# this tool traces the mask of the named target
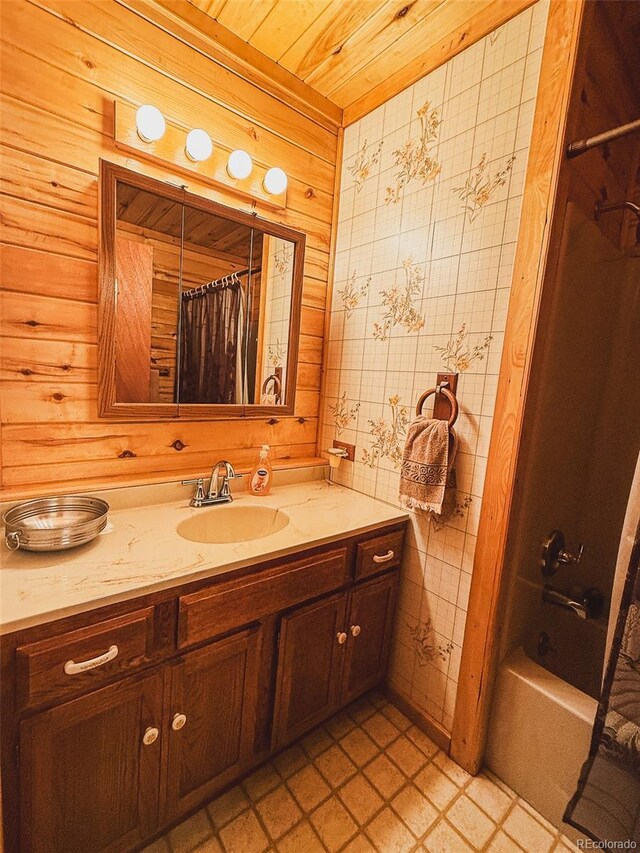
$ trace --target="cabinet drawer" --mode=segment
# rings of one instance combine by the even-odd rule
[[[343,585],[347,579],[346,548],[341,548],[324,554],[274,567],[250,578],[236,579],[219,584],[214,587],[179,597],[178,644],[180,648],[200,642],[268,615],[285,609],[321,594],[333,591]]]
[[[358,544],[357,549],[356,572],[356,578],[361,578],[378,573],[386,569],[397,566],[401,563],[404,537],[404,531],[397,531],[375,537]]]
[[[153,649],[154,608],[150,607],[90,626],[17,648],[17,693],[19,706],[23,708],[42,704],[92,690],[119,674],[126,674],[151,660]]]

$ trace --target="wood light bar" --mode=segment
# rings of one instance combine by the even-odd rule
[[[254,202],[275,211],[285,211],[287,204],[287,190],[279,194],[269,194],[264,190],[263,180],[268,169],[279,164],[274,163],[267,166],[253,160],[253,169],[249,178],[234,180],[227,172],[227,163],[231,149],[219,144],[215,136],[215,128],[211,129],[210,135],[214,145],[212,154],[207,160],[198,162],[192,161],[185,152],[186,137],[190,129],[170,122],[165,115],[166,129],[161,139],[154,142],[144,142],[137,133],[136,118],[137,107],[123,101],[115,101],[114,139],[117,146],[122,149],[133,150],[147,159],[162,164],[170,163],[186,174],[196,174],[199,179],[233,194],[240,198]]]

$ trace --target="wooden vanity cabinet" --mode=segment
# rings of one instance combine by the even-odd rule
[[[25,719],[20,726],[20,851],[31,853],[68,853],[72,851],[99,851],[117,853],[134,849],[153,833],[157,825],[161,767],[163,686],[162,674],[158,672],[116,683]]]
[[[390,649],[390,644],[396,594],[398,582],[398,572],[395,571],[378,579],[364,583],[353,590],[349,597],[349,612],[346,627],[347,639],[345,646],[345,658],[341,692],[341,704],[347,704],[382,680],[386,671]]]
[[[254,627],[186,654],[170,667],[170,698],[167,708],[166,728],[168,740],[168,758],[166,772],[166,800],[162,823],[170,822],[212,796],[251,765],[258,690],[258,661],[260,626]]]
[[[343,592],[298,609],[282,618],[280,631],[272,748],[278,749],[303,734],[328,717],[338,708],[340,697],[339,673],[341,669],[342,649],[339,638],[344,634],[347,602],[347,597]]]
[[[397,524],[215,578],[183,585],[2,637],[2,782],[5,853],[65,853],[74,850],[96,853],[130,853],[205,803],[280,748],[308,731],[383,678],[389,650],[396,585],[405,524]]]
[[[383,679],[388,659],[398,573],[394,571],[380,578],[357,585],[353,589],[298,609],[283,617],[280,635],[273,737],[273,749],[281,748],[330,716],[340,707],[348,703]]]
[[[259,624],[189,653],[163,668],[145,676],[116,683],[25,719],[20,726],[21,826],[20,850],[32,853],[67,853],[71,850],[115,853],[132,850],[155,832],[158,826],[169,823],[207,799],[251,766],[258,685]]]

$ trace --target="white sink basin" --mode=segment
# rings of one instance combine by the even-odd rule
[[[241,542],[263,538],[281,530],[289,524],[289,516],[280,510],[269,506],[238,506],[234,504],[224,504],[205,510],[179,523],[177,527],[178,534],[183,538],[196,542],[214,544]]]

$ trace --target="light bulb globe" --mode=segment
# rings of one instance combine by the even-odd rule
[[[162,114],[158,108],[152,105],[147,104],[138,108],[136,115],[136,127],[139,137],[145,142],[149,143],[158,141],[164,135],[166,128],[166,123]]]
[[[188,158],[194,162],[201,162],[207,160],[211,155],[213,151],[213,143],[208,133],[202,129],[192,129],[187,135],[185,147],[185,152]]]
[[[234,179],[239,180],[245,179],[251,174],[253,167],[253,162],[250,156],[246,151],[238,149],[231,152],[229,156],[227,167],[228,174]]]
[[[269,169],[265,175],[263,182],[263,186],[266,192],[272,195],[278,195],[282,193],[286,190],[288,181],[286,173],[280,168],[274,167]]]

